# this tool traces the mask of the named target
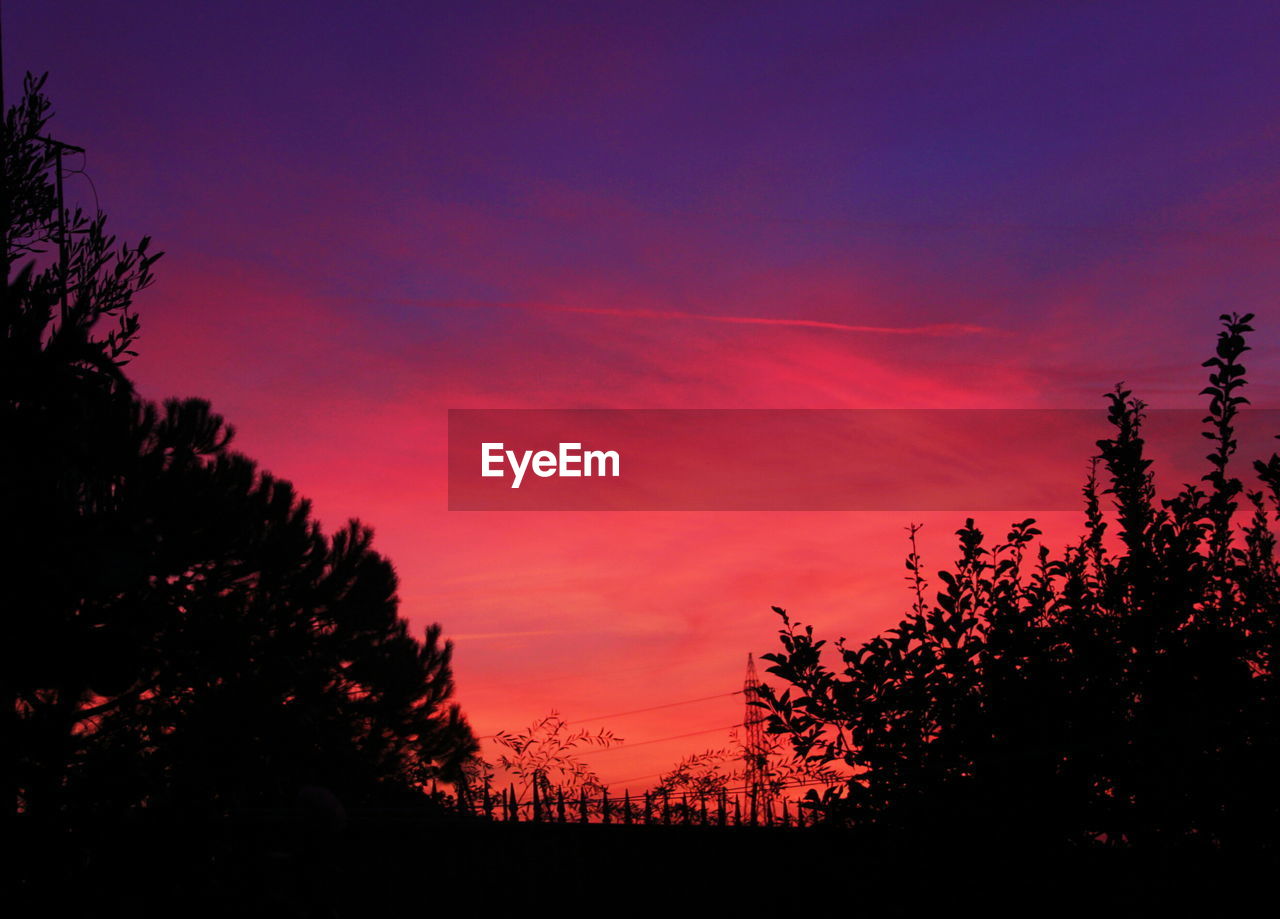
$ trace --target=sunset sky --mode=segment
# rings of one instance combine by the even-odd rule
[[[358,516],[400,572],[403,613],[419,626],[439,620],[454,641],[458,697],[479,735],[523,726],[553,709],[574,720],[706,697],[704,702],[596,721],[636,745],[592,758],[604,780],[638,790],[682,755],[727,744],[747,653],[772,650],[780,605],[828,636],[861,640],[894,623],[909,604],[902,578],[906,524],[923,521],[923,551],[930,566],[950,560],[964,512],[448,512],[445,498],[448,408],[1103,408],[1102,395],[1121,379],[1156,408],[1195,407],[1222,311],[1257,312],[1248,393],[1256,405],[1280,408],[1280,4],[1238,3],[129,3],[10,0],[2,10],[6,102],[14,100],[24,71],[48,71],[56,137],[88,149],[84,177],[68,178],[67,196],[91,208],[96,197],[123,239],[149,234],[166,254],[138,307],[143,332],[131,371],[145,397],[204,396],[237,428],[237,447],[298,487],[329,529]],[[1075,532],[1077,514],[1043,515],[1054,545]],[[994,538],[1028,510],[977,516]],[[1081,477],[1093,444],[1079,444]]]

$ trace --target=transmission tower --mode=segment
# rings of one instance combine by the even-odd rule
[[[764,728],[766,717],[764,710],[753,703],[759,701],[759,680],[753,657],[749,652],[743,688],[745,700],[745,713],[743,722],[744,738],[744,782],[754,821],[770,811],[771,795],[768,783],[769,759]]]

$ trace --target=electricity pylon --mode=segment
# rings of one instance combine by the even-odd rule
[[[762,815],[769,813],[771,802],[771,792],[768,781],[769,773],[769,757],[764,728],[766,717],[764,710],[755,704],[759,699],[759,680],[753,657],[749,652],[743,688],[745,699],[745,711],[743,727],[744,786],[750,802],[752,821],[756,822]]]

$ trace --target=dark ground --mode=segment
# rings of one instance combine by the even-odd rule
[[[1016,845],[997,848],[976,839],[885,846],[847,832],[824,829],[485,823],[400,813],[356,814],[342,831],[306,824],[286,814],[199,825],[144,821],[56,828],[19,817],[12,821],[18,846],[8,916],[316,916],[343,917],[544,912],[603,915],[702,910],[715,915],[742,904],[756,914],[993,915],[1236,915],[1274,908],[1278,859],[1262,852],[1178,852],[1147,855],[1128,850],[1020,851]]]

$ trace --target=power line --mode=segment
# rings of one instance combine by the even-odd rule
[[[728,697],[741,694],[743,690],[734,690],[734,691],[707,696],[622,712],[565,722],[567,724],[578,724],[590,721],[599,721],[676,707],[694,703]]]
[[[615,746],[590,751],[589,755],[593,757],[602,754],[624,749],[653,744],[729,730],[743,726],[741,723],[719,727],[632,743],[626,743]]]
[[[824,779],[811,779],[799,781],[781,783],[777,788],[784,789],[821,785],[834,786],[847,784],[848,778],[838,777],[832,780]],[[734,787],[726,787],[723,791],[727,794],[747,793],[751,790],[745,786],[736,786]]]
[[[837,777],[833,779],[812,779],[784,782],[776,786],[779,790],[816,786],[842,786],[847,784],[849,777]],[[746,786],[727,786],[724,788],[701,795],[694,793],[688,793],[690,797],[696,798],[703,797],[715,797],[722,793],[730,795],[749,793],[750,789]],[[606,788],[622,786],[626,783],[659,776],[665,773],[655,773],[645,776],[633,777],[629,779],[606,783],[602,783]],[[523,807],[532,807],[532,801],[519,801],[516,806]],[[624,788],[624,792],[630,790]]]
[[[667,772],[657,772],[645,775],[607,782],[601,781],[600,784],[606,787],[621,786],[625,788],[626,784],[632,782],[636,782],[647,779],[660,777]]]
[[[100,201],[96,184],[87,171],[87,153],[81,148],[82,162],[78,168],[66,170],[68,175],[80,175],[87,181],[91,189],[95,203],[95,212],[101,214],[101,208]]]
[[[562,722],[566,725],[581,724],[587,722],[606,720],[655,711],[722,698],[726,698],[743,693],[742,690],[735,690],[730,692],[684,700],[643,708]],[[478,740],[492,739],[498,735],[494,734],[478,736]]]
[[[605,748],[593,749],[583,752],[584,757],[592,757],[602,754],[630,748],[709,734],[734,729],[743,726],[739,723],[720,727],[712,728],[631,743],[624,743]]]

